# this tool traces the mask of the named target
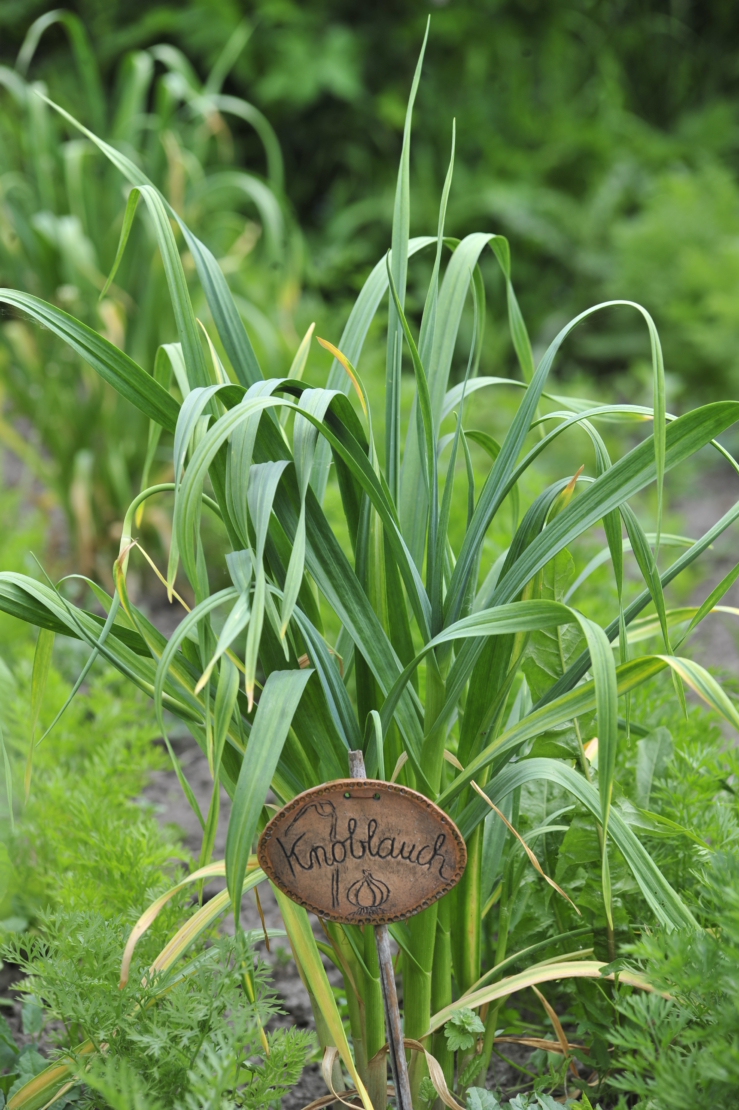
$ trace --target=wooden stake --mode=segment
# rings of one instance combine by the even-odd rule
[[[379,965],[385,1016],[386,1031],[392,1072],[396,1095],[396,1103],[398,1110],[412,1110],[410,1087],[391,953],[389,933],[386,925],[374,925],[374,931]],[[366,774],[362,750],[348,752],[349,767],[351,778],[364,779]]]

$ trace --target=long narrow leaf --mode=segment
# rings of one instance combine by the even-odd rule
[[[240,900],[234,893],[241,890],[252,842],[264,801],[279,760],[293,718],[306,685],[313,672],[306,670],[272,672],[266,681],[249,738],[233,802],[226,843],[226,870],[228,887],[233,899],[234,920],[238,928],[240,918]]]

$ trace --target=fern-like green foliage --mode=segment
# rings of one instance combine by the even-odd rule
[[[126,987],[119,989],[120,952],[129,931],[121,918],[110,920],[97,910],[64,910],[43,916],[41,936],[17,935],[7,943],[3,952],[27,973],[21,989],[44,1008],[47,1021],[61,1023],[59,1032],[48,1031],[65,1057],[89,1038],[98,1051],[91,1069],[88,1055],[79,1057],[73,1069],[83,1090],[82,1105],[99,1106],[101,1096],[112,1110],[137,1110],[141,1106],[186,1110],[265,1106],[279,1099],[297,1080],[314,1040],[308,1031],[279,1029],[268,1036],[269,1055],[260,1044],[260,1027],[280,1012],[276,996],[267,984],[268,968],[258,961],[242,935],[220,939],[194,956],[184,969],[157,976],[149,975],[146,961],[140,960]],[[244,993],[243,966],[252,966],[257,1000],[251,1004]]]
[[[174,861],[188,859],[172,831],[161,827],[153,811],[136,800],[152,771],[164,765],[163,751],[153,743],[156,733],[143,698],[110,670],[92,672],[88,686],[58,724],[52,740],[44,740],[34,751],[34,785],[20,822],[11,831],[5,790],[0,791],[0,852],[7,861],[4,885],[0,886],[0,923],[9,918],[30,921],[49,906],[84,906],[98,910],[105,918],[125,914],[132,923],[154,894],[159,893],[171,883]],[[28,656],[19,657],[13,673],[5,671],[0,719],[15,785],[15,797],[22,796],[23,765],[28,751],[28,701],[32,662]],[[54,665],[48,678],[39,736],[68,695],[69,684]],[[179,902],[157,929],[157,940],[173,925]],[[74,668],[74,651],[64,653],[66,665]]]
[[[266,986],[267,968],[260,963],[254,971],[258,1002],[252,1006],[244,993],[242,966],[255,962],[242,934],[206,948],[211,933],[192,950],[186,968],[152,978],[146,970],[182,917],[184,896],[172,899],[141,940],[127,988],[119,990],[121,955],[133,921],[150,900],[172,884],[175,861],[188,859],[170,830],[164,829],[138,797],[151,771],[163,765],[162,749],[153,743],[155,732],[144,699],[108,669],[91,674],[89,684],[60,722],[52,743],[45,741],[36,750],[33,792],[13,832],[5,820],[0,848],[0,926],[5,938],[3,957],[24,969],[23,1029],[34,1041],[20,1050],[5,1019],[0,1022],[0,1094],[10,1098],[50,1062],[37,1049],[40,1041],[54,1046],[50,1056],[70,1054],[90,1040],[100,1053],[91,1066],[87,1052],[73,1066],[82,1079],[56,1103],[116,1110],[260,1107],[275,1101],[296,1082],[313,1039],[305,1031],[278,1029],[268,1034],[269,1056],[264,1055],[258,1029],[278,1012],[274,994]],[[3,671],[2,721],[11,770],[21,774],[27,747],[27,706],[32,660],[21,655],[14,673]],[[68,693],[68,682],[54,665],[48,674],[41,726],[49,724]],[[74,669],[75,661],[66,657],[61,664]],[[33,932],[21,931],[31,921]]]
[[[656,987],[670,997],[663,997],[658,993],[620,998],[617,1004],[620,1019],[613,1035],[621,1070],[611,1081],[611,1086],[631,1096],[628,1105],[644,1110],[686,1110],[706,1106],[735,1106],[739,1089],[739,1050],[736,1037],[739,988],[739,857],[735,854],[719,854],[705,871],[700,889],[707,928],[699,931],[686,930],[646,934],[631,952],[644,965]]]

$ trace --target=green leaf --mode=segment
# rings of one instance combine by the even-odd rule
[[[221,663],[221,667],[214,706],[213,747],[211,759],[211,773],[216,783],[223,751],[232,717],[236,705],[239,686],[239,677],[236,665],[228,658],[224,658]]]
[[[478,267],[478,260],[484,248],[497,237],[489,234],[468,235],[461,243],[450,239],[444,240],[454,251],[446,271],[438,299],[433,341],[426,368],[431,404],[435,425],[439,426],[444,399],[463,310],[468,291],[472,285],[474,297],[481,300],[483,289]],[[420,449],[418,428],[412,412],[406,438],[405,457],[408,461],[404,468],[401,510],[404,534],[413,557],[417,564],[421,564],[425,535],[425,523],[428,510],[428,496],[421,483],[421,473],[419,469],[423,455]],[[478,304],[477,315],[478,328],[482,327],[484,319],[482,308]],[[475,344],[477,351],[481,350],[481,336],[477,335]]]
[[[400,307],[404,306],[406,285],[410,216],[410,188],[409,173],[412,112],[419,83],[429,30],[428,20],[426,30],[415,72],[407,107],[393,213],[391,271]],[[400,474],[400,395],[402,336],[399,316],[391,303],[389,308],[385,392],[385,464],[388,486],[393,504],[398,503]]]
[[[30,792],[33,755],[36,744],[35,734],[51,663],[55,637],[54,632],[40,627],[38,634],[34,656],[31,685],[31,695],[29,729],[29,744],[25,768],[24,785],[26,802]]]
[[[661,465],[661,446],[652,437],[631,451],[598,478],[587,491],[573,501],[531,546],[507,578],[511,580],[500,584],[493,601],[506,601],[518,595],[525,584],[548,560],[536,558],[546,551],[550,557],[587,528],[629,499],[637,491],[708,443],[739,417],[737,402],[719,402],[693,411],[671,423],[665,433],[664,469]],[[452,622],[458,615],[478,548],[490,523],[514,480],[515,465],[526,435],[531,425],[543,387],[555,356],[567,336],[579,322],[596,312],[613,305],[624,304],[637,309],[653,327],[647,313],[633,302],[608,302],[583,312],[563,328],[548,349],[533,377],[479,498],[471,525],[465,536],[449,587],[446,606],[447,621]]]
[[[308,618],[300,609],[295,608],[294,617],[305,642],[310,663],[317,673],[332,719],[338,733],[348,750],[356,750],[362,746],[361,736],[352,704],[336,664],[319,632]]]
[[[180,406],[167,391],[127,355],[95,331],[65,312],[30,294],[0,288],[0,300],[25,312],[43,326],[48,328],[68,344],[106,381],[147,416],[169,431],[174,431]]]
[[[428,642],[398,677],[382,706],[381,717],[385,734],[412,673],[426,655],[436,647],[460,639],[484,639],[490,636],[502,636],[513,633],[530,632],[573,622],[578,623],[596,657],[593,666],[595,699],[600,736],[605,737],[606,751],[604,798],[609,796],[611,759],[614,755],[617,726],[617,683],[612,651],[603,631],[577,611],[554,601],[542,599],[531,599],[503,605],[473,613],[452,625]],[[555,713],[541,715],[551,726],[561,722]],[[473,766],[479,769],[481,756],[468,765],[466,772]],[[492,747],[500,746],[509,734],[503,734]],[[441,797],[449,797],[450,786]],[[604,801],[604,813],[607,821],[607,806]],[[582,699],[582,686],[578,692]],[[566,705],[574,705],[574,699]]]
[[[2,752],[6,792],[10,829],[13,834],[15,830],[13,804],[13,789],[12,770],[4,738],[4,734],[1,722],[0,725],[0,748]]]
[[[136,187],[145,201],[153,222],[167,282],[177,330],[190,386],[207,386],[210,381],[184,272],[170,222],[168,208],[157,189],[152,185],[140,185]],[[130,196],[128,206],[132,204]]]
[[[113,281],[118,269],[126,247],[137,209],[140,193],[139,189],[132,189],[129,194],[124,215],[116,256],[107,279],[99,296],[100,301],[104,297]]]
[[[307,670],[273,671],[268,677],[261,695],[254,722],[249,737],[233,801],[226,842],[226,864],[227,884],[233,900],[234,920],[238,928],[240,915],[240,899],[234,896],[241,888],[259,817],[289,729],[306,685],[314,671]]]
[[[538,629],[531,634],[522,663],[522,669],[533,701],[537,702],[563,673],[577,656],[584,642],[581,630],[573,624]],[[574,574],[574,561],[566,549],[557,554],[541,571],[541,598],[563,603]],[[535,741],[535,755],[555,754],[546,747],[555,747],[561,749],[558,753],[570,758],[579,756],[579,744],[574,722],[569,721],[547,733],[541,734]]]
[[[717,604],[739,576],[739,563],[737,563],[710,593],[694,615],[688,627],[680,638],[679,643],[685,642],[694,629]],[[666,537],[663,536],[663,544]]]
[[[337,347],[354,366],[358,364],[366,335],[388,287],[386,260],[384,256],[373,268],[353,306]],[[317,447],[311,480],[311,485],[319,503],[323,501],[331,458],[328,444],[322,440]],[[339,361],[335,358],[329,371],[326,388],[349,394],[351,385]],[[435,237],[418,237],[409,240],[407,254],[408,258],[436,242]]]
[[[499,1102],[493,1093],[483,1088],[476,1087],[472,1087],[467,1090],[466,1099],[466,1106],[467,1110],[501,1110]]]
[[[449,1022],[445,1028],[445,1034],[448,1050],[454,1052],[461,1050],[468,1050],[472,1048],[476,1041],[476,1037],[463,1029],[462,1030]]]
[[[19,52],[16,64],[17,71],[25,76],[40,40],[46,29],[56,23],[61,23],[67,33],[84,91],[84,104],[90,114],[92,125],[101,129],[105,126],[105,105],[106,101],[96,55],[84,24],[76,14],[62,9],[56,9],[43,14],[31,24]]]
[[[177,361],[181,362],[181,349],[179,344],[165,344],[158,348],[155,360],[153,379],[169,393],[172,371]],[[140,487],[142,492],[149,487],[151,468],[154,462],[161,435],[162,427],[157,421],[150,420],[149,425],[147,447],[142,472]],[[141,502],[136,515],[136,526],[140,527],[145,505]],[[186,383],[186,375],[184,371],[184,363],[182,363],[183,376]],[[180,385],[179,374],[177,380]],[[183,395],[187,394],[187,388]]]
[[[187,227],[178,215],[167,206],[170,214],[178,223],[194,261],[203,290],[217,330],[230,361],[241,384],[246,387],[263,378],[252,346],[237,310],[226,280],[214,256]],[[144,173],[129,159],[86,128],[62,108],[43,95],[43,100],[71,124],[88,137],[119,170],[133,186],[155,188]]]
[[[689,566],[725,531],[739,518],[739,501],[737,501],[716,523],[659,577],[663,588],[676,578]],[[589,656],[586,650],[579,657],[562,678],[550,688],[542,703],[558,698],[563,692],[570,689],[582,678],[589,666]],[[624,611],[624,622],[627,627],[649,603],[652,595],[645,589]],[[621,622],[618,617],[605,628],[606,634],[611,642],[619,633]]]
[[[640,739],[637,744],[636,777],[636,794],[635,798],[637,805],[643,809],[649,809],[650,798],[654,779],[662,775],[673,755],[673,746],[672,737],[668,729],[664,727],[659,727],[647,736]]]

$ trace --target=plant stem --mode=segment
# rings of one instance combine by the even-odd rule
[[[578,722],[576,718],[573,722],[580,751],[580,760],[583,773],[588,782],[591,782],[590,768],[589,761],[585,753]],[[613,962],[616,958],[616,950],[614,930],[609,917],[610,913],[606,912],[606,922],[607,946],[609,962]],[[597,831],[601,855],[607,850],[601,824],[596,822]],[[607,911],[611,908],[606,906]]]
[[[364,956],[365,964],[370,974],[364,973],[365,1031],[366,1042],[365,1051],[368,1062],[368,1091],[375,1110],[384,1110],[387,1100],[387,1061],[385,1055],[372,1063],[373,1058],[385,1044],[384,1012],[375,934],[373,927],[367,923],[364,927]]]
[[[438,902],[437,926],[432,975],[432,1009],[435,1014],[452,1002],[452,965],[450,935],[451,907],[450,897],[448,894]],[[442,1067],[447,1084],[452,1089],[454,1055],[448,1048],[443,1029],[433,1035],[430,1051]]]
[[[366,1025],[366,1007],[363,1000],[368,994],[364,971],[358,961],[341,925],[329,924],[327,928],[331,939],[335,946],[340,952],[342,960],[350,972],[353,983],[349,981],[347,974],[343,974],[355,1062],[361,1080],[367,1085],[369,1076],[368,1067],[368,1059],[369,1051],[367,1046]]]
[[[445,739],[445,727],[435,728],[435,724],[444,705],[446,694],[446,685],[437,665],[435,657],[432,652],[427,658],[426,669],[426,683],[424,717],[424,729],[425,737],[422,752],[425,773],[432,788],[436,793],[440,789]]]

